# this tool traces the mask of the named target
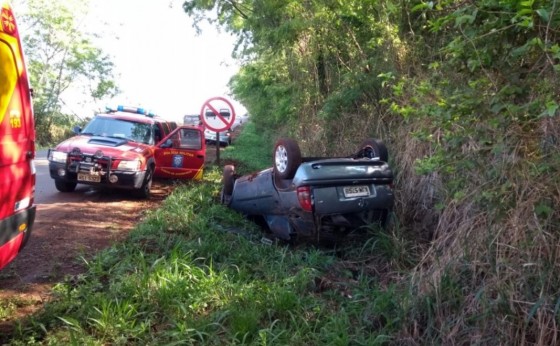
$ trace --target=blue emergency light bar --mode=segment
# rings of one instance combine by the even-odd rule
[[[115,111],[132,113],[144,115],[148,117],[154,117],[155,113],[151,112],[147,112],[144,108],[136,107],[132,107],[128,106],[118,105],[116,109],[111,108],[106,106],[106,110],[109,112],[117,112]]]

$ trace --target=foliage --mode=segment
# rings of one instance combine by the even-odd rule
[[[306,151],[315,154],[346,152],[356,138],[381,137],[388,143],[396,172],[396,213],[405,234],[414,234],[423,259],[409,277],[418,295],[400,335],[422,343],[557,343],[557,295],[560,285],[551,273],[560,269],[555,244],[559,244],[560,213],[553,208],[558,202],[560,135],[559,103],[560,93],[559,2],[536,0],[428,1],[329,1],[186,0],[185,11],[201,20],[212,10],[218,15],[215,23],[239,35],[239,55],[246,64],[233,81],[232,89],[246,105],[258,128],[261,124],[296,137]]]
[[[241,174],[251,173],[270,167],[272,161],[273,141],[272,143],[273,136],[268,136],[265,130],[258,131],[255,126],[254,122],[250,120],[243,125],[243,129],[239,136],[235,139],[234,146],[230,146],[225,149],[222,157],[227,162],[233,161],[236,166],[236,173]]]
[[[82,85],[84,97],[95,100],[113,94],[117,91],[112,75],[113,64],[108,56],[91,42],[91,36],[82,30],[80,24],[86,13],[88,2],[68,0],[63,2],[40,0],[29,0],[22,4],[27,10],[19,19],[24,34],[24,44],[31,84],[33,89],[33,101],[38,144],[47,145],[56,142],[66,135],[61,129],[69,128],[76,120],[74,114],[69,114],[65,106],[71,96],[64,93],[72,89]]]
[[[237,55],[245,64],[231,84],[237,99],[244,101],[254,122],[252,133],[294,135],[309,154],[342,153],[363,137],[381,137],[388,143],[395,172],[396,221],[387,233],[373,231],[368,242],[333,253],[316,249],[265,247],[259,244],[252,225],[214,203],[219,189],[219,170],[200,185],[192,184],[173,195],[163,209],[152,214],[127,243],[95,258],[81,284],[61,286],[61,299],[18,336],[17,342],[45,336],[49,342],[121,343],[300,344],[558,344],[558,336],[560,212],[560,185],[559,48],[560,19],[558,1],[534,0],[429,1],[413,0],[306,0],[186,0],[183,9],[197,20],[208,19],[239,36]]]
[[[191,182],[178,187],[159,210],[150,211],[125,242],[114,246],[85,261],[88,269],[86,273],[70,278],[56,287],[53,300],[41,312],[19,326],[10,339],[0,339],[12,345],[43,344],[206,344],[217,345],[256,344],[301,345],[333,344],[379,344],[394,338],[390,335],[400,328],[410,298],[408,292],[393,285],[381,285],[377,277],[378,267],[388,260],[376,254],[376,246],[366,246],[351,254],[351,250],[339,248],[336,255],[332,250],[261,242],[262,231],[238,214],[217,203],[220,184],[220,172],[215,167],[209,170],[202,182]],[[251,161],[251,156],[240,157],[244,163]],[[405,255],[408,249],[404,249],[397,257]],[[340,258],[346,252],[349,258]],[[389,251],[392,246],[382,245]]]

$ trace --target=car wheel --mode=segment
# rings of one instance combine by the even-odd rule
[[[70,182],[59,180],[55,180],[55,186],[58,191],[63,192],[72,192],[75,190],[77,183],[75,182]]]
[[[233,191],[235,179],[235,167],[232,165],[226,165],[224,168],[222,178],[222,183],[223,185],[220,198],[220,202],[225,205],[229,205],[229,204]]]
[[[153,179],[153,167],[150,166],[146,171],[145,177],[141,187],[137,190],[135,190],[135,194],[138,198],[142,198],[145,199],[149,198]]]
[[[276,142],[274,150],[274,171],[281,179],[292,179],[302,160],[299,145],[294,140],[287,138],[281,138]]]
[[[382,140],[369,138],[365,140],[364,140],[358,149],[360,151],[364,150],[364,151],[370,148],[373,150],[373,157],[380,157],[378,158],[382,161],[388,162],[388,152],[387,148]],[[366,155],[366,157],[370,157],[368,156]]]

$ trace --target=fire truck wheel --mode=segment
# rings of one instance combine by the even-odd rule
[[[69,182],[61,180],[55,180],[55,186],[58,191],[63,192],[72,192],[75,190],[77,183],[75,182]]]
[[[146,171],[146,174],[142,185],[141,188],[135,191],[137,196],[137,197],[145,199],[149,198],[150,194],[151,187],[153,179],[153,167],[150,166]]]

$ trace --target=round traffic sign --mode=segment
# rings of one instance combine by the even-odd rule
[[[207,100],[202,106],[200,116],[206,128],[218,132],[230,129],[235,120],[235,111],[233,106],[230,101],[222,97],[214,97]]]

